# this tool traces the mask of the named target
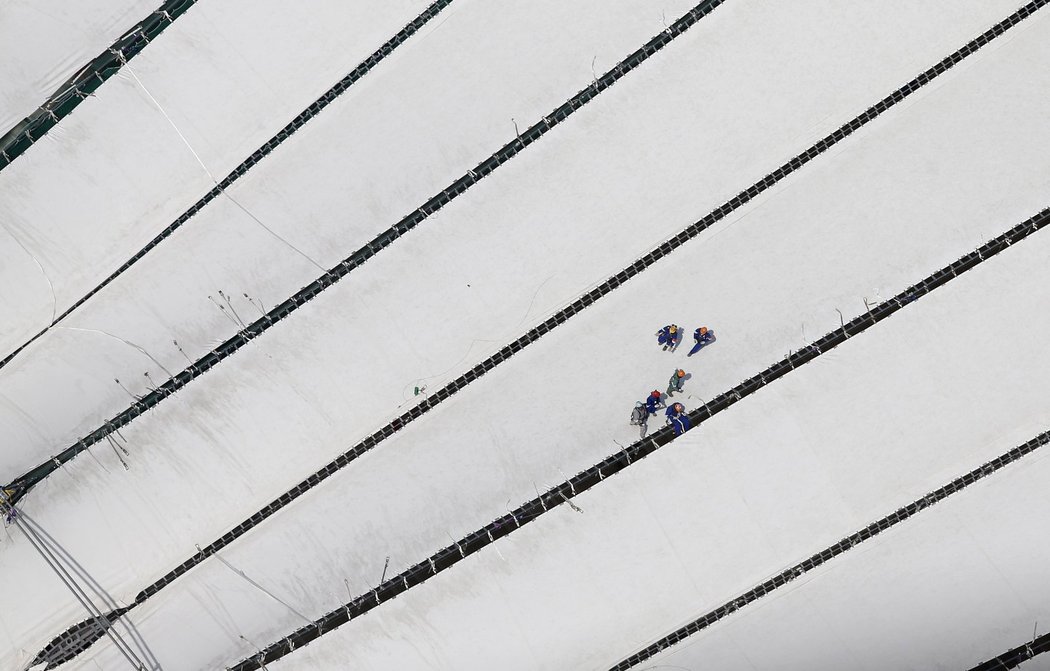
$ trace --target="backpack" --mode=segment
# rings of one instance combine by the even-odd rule
[[[645,407],[641,405],[637,405],[633,410],[631,416],[631,424],[642,424],[646,420],[648,413]]]

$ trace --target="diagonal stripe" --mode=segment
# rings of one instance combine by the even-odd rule
[[[1020,645],[974,667],[969,671],[1006,671],[1017,667],[1022,663],[1036,656],[1050,651],[1050,632],[1034,638],[1032,641]]]
[[[229,668],[233,671],[246,671],[274,661],[356,617],[364,614],[445,570],[524,525],[534,521],[563,502],[573,506],[572,499],[673,441],[674,435],[670,427],[665,427],[547,491],[507,514],[391,578],[372,591],[358,597],[260,651],[257,655]],[[892,298],[720,395],[689,415],[694,426],[731,407],[753,393],[884,320],[901,309],[1014,244],[1023,240],[1050,224],[1050,212],[1048,208],[931,275]],[[661,650],[702,629],[865,540],[1028,454],[1050,442],[1048,431],[848,537],[662,639],[614,667],[614,671],[620,671],[651,657]]]
[[[82,102],[125,65],[127,61],[139,53],[179,17],[195,4],[198,0],[166,0],[162,5],[133,27],[105,51],[82,68],[40,107],[20,123],[0,137],[0,170],[4,169],[40,139],[63,118],[67,116]]]
[[[500,363],[646,268],[842,139],[1013,26],[1050,0],[1038,0],[1027,5],[883,100],[721,207],[533,329],[336,459],[148,587],[137,596],[134,605],[141,603],[327,478]],[[871,313],[853,321],[710,402],[692,414],[695,422],[702,421],[849,337],[888,316],[911,301],[977,264],[1009,245],[1029,235],[1048,223],[1050,213],[1043,212],[1013,229],[877,308]],[[510,522],[517,526],[576,494],[642,456],[670,440],[670,433],[666,430],[653,434],[653,439],[632,446],[524,506],[507,518],[467,538],[472,542],[487,538],[489,542],[510,532]],[[411,576],[414,585],[466,555],[460,544],[453,548],[448,548],[408,571],[379,588],[393,591],[387,598],[400,593],[399,585],[409,588],[409,572],[422,570],[423,574]],[[366,595],[326,618],[335,617],[341,612],[349,619],[352,610],[360,602],[364,612],[382,601],[378,590],[373,594]],[[530,506],[538,511],[530,516],[517,513]]]
[[[298,130],[373,69],[396,49],[445,8],[454,0],[435,0],[432,4],[336,84],[316,100],[220,181],[207,193],[118,268],[59,315],[53,318],[50,324],[11,352],[0,361],[0,368],[4,367],[26,348],[67,317],[135,264],[215,199]],[[149,97],[153,97],[132,70],[132,75]],[[199,163],[201,157],[186,143]],[[177,126],[174,131],[186,142]],[[161,113],[167,115],[157,102],[153,99]],[[201,163],[205,171],[210,175],[208,168]]]
[[[724,0],[704,0],[681,18],[555,110],[525,131],[515,140],[508,144],[393,226],[386,230],[310,284],[179,373],[95,430],[48,461],[28,471],[5,488],[13,491],[13,500],[17,502],[27,490],[88,448],[141,415],[228,357],[389,246],[461,194],[550,131],[603,91],[632,71],[724,2]],[[316,115],[317,102],[307,112]]]
[[[1050,430],[994,459],[919,499],[897,510],[788,569],[657,641],[612,667],[609,671],[625,671],[645,661],[690,636],[703,630],[727,616],[832,559],[904,521],[921,511],[1029,454],[1050,442]],[[975,668],[988,670],[1001,668],[996,659]],[[1021,660],[1016,653],[1023,652],[1026,646],[1004,653],[1005,658]],[[1050,649],[1050,635],[1046,635],[1042,644],[1045,649]]]

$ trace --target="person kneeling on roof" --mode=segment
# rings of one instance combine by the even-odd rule
[[[658,337],[658,344],[663,345],[662,349],[666,351],[670,348],[673,351],[679,343],[681,338],[681,329],[675,324],[671,324],[665,326],[656,333]]]
[[[691,429],[691,423],[682,403],[675,403],[668,407],[666,411],[667,423],[671,424],[676,435],[680,435]]]

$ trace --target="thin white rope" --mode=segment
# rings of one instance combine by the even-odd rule
[[[123,63],[123,69],[127,71],[168,122],[205,172],[213,182],[218,183],[218,181],[182,132],[165,110],[163,107],[139,78],[126,59]]]
[[[124,60],[123,66],[168,122],[214,184],[218,186],[223,195],[246,214],[255,222],[274,237],[296,252],[322,271],[327,271],[324,267],[303,251],[265,224],[242,204],[234,198],[220,185],[219,181],[209,169],[200,156],[174,121],[161,104],[143,83],[130,65]]]
[[[272,593],[245,574],[242,570],[238,569],[226,560],[217,552],[213,555],[236,574],[264,593],[268,596],[284,606],[301,618],[308,624],[314,624],[313,620],[308,618],[289,604]],[[199,544],[196,549],[201,550]]]
[[[324,273],[328,270],[310,256],[266,225],[260,219],[237,200],[232,197],[225,189],[220,187],[221,192],[226,197],[261,227],[300,255]]]
[[[96,333],[104,335],[117,340],[134,348],[146,356],[165,372],[170,378],[175,376],[170,371],[147,351],[142,347],[126,339],[105,331],[98,329],[92,329],[77,327],[62,326],[54,328],[58,329],[85,332]]]
[[[42,264],[38,259],[8,227],[0,222],[8,236],[12,238],[16,243],[33,261],[37,266],[49,286],[52,297],[52,313],[50,322],[48,328],[54,325],[57,312],[57,294],[54,285]]]

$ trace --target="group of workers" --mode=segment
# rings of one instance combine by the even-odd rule
[[[657,410],[665,408],[666,423],[671,425],[676,435],[680,435],[691,428],[690,419],[682,403],[676,402],[669,404],[664,401],[663,394],[658,390],[653,390],[644,402],[637,401],[631,416],[631,424],[640,427],[640,434],[644,439],[647,429],[647,423],[650,416],[656,414]],[[675,324],[669,324],[656,332],[658,344],[665,351],[675,352],[681,341],[682,328]],[[702,325],[694,331],[694,345],[686,357],[690,357],[715,340],[714,332]],[[683,369],[676,368],[669,380],[666,395],[669,399],[677,392],[681,392],[687,375]]]

